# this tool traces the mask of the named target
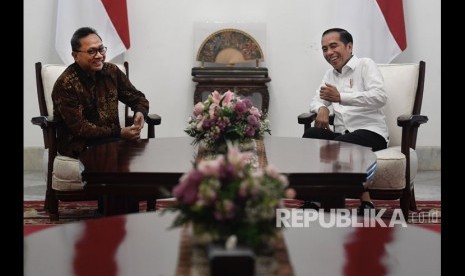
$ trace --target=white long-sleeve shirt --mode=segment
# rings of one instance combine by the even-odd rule
[[[389,141],[389,134],[382,108],[386,103],[388,98],[384,88],[384,79],[375,62],[368,58],[359,58],[353,56],[342,69],[340,74],[336,69],[329,69],[325,74],[322,80],[322,85],[328,83],[336,86],[340,94],[341,103],[334,103],[320,99],[320,88],[318,88],[310,104],[310,112],[317,113],[319,108],[323,106],[328,107],[332,105],[335,116],[334,122],[335,132],[344,133],[346,129],[351,132],[360,129],[370,130],[379,134]]]

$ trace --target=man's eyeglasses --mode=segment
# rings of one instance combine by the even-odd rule
[[[103,46],[97,49],[95,48],[91,48],[86,51],[83,51],[77,50],[74,52],[83,52],[89,54],[91,56],[95,56],[97,53],[98,52],[103,55],[106,53],[107,49],[107,47],[105,46]]]

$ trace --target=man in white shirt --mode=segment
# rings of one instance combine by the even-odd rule
[[[310,104],[310,112],[317,114],[314,126],[306,129],[303,135],[304,138],[312,138],[342,141],[369,147],[374,151],[386,149],[389,139],[388,128],[381,108],[386,104],[387,96],[384,90],[384,82],[383,77],[374,61],[368,58],[359,58],[352,54],[353,42],[352,35],[344,29],[335,28],[324,31],[321,42],[324,58],[332,65],[333,69],[329,69],[325,74],[321,84]],[[375,208],[367,190],[361,196],[361,203],[359,211],[363,214],[363,209]],[[334,122],[334,128],[330,130],[328,106],[332,106],[335,115]]]

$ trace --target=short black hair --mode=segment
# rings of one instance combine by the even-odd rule
[[[334,32],[335,32],[339,33],[340,37],[340,39],[343,43],[345,45],[349,44],[347,43],[352,43],[353,45],[353,38],[351,34],[346,30],[341,28],[332,28],[323,32],[322,36],[324,36],[329,33]]]
[[[71,45],[72,51],[78,51],[81,46],[81,44],[80,39],[87,36],[91,34],[95,34],[96,35],[102,40],[100,36],[95,29],[94,29],[90,27],[81,27],[75,31],[71,39]]]

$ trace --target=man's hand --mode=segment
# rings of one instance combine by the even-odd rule
[[[325,83],[326,86],[321,86],[320,89],[320,98],[327,101],[340,103],[341,100],[340,95],[340,94],[335,86],[328,83]]]
[[[136,114],[134,116],[134,122],[133,126],[137,127],[140,131],[144,126],[144,122],[145,123],[143,114],[140,112],[136,112]]]
[[[318,111],[315,121],[315,127],[327,129],[329,129],[329,113],[330,113],[328,108],[324,106],[323,106],[319,108]]]
[[[140,136],[141,130],[138,126],[134,125],[131,125],[133,126],[121,128],[121,137],[124,139],[131,140],[135,140],[140,139]]]

